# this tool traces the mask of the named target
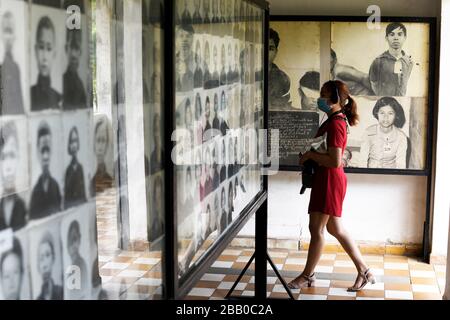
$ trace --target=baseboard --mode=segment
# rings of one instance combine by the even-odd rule
[[[395,255],[408,256],[420,256],[422,253],[422,244],[399,244],[379,243],[357,242],[357,244],[363,254]],[[308,250],[309,246],[309,242],[290,239],[268,239],[268,248],[271,249],[304,250]],[[231,246],[237,247],[254,248],[254,238],[250,237],[239,237],[232,240]],[[327,243],[324,248],[324,252],[329,253],[344,253],[345,251],[340,244],[332,243]]]
[[[357,242],[357,245],[363,254],[395,255],[406,256],[421,256],[422,252],[422,244],[395,244],[372,242]],[[309,242],[305,241],[290,239],[268,239],[267,245],[269,249],[302,250],[308,250],[309,246]],[[254,237],[236,237],[231,242],[230,246],[234,247],[249,248],[255,248],[255,241]],[[145,251],[149,249],[149,243],[146,241],[139,240],[137,241],[132,241],[129,246],[129,251]],[[340,244],[332,243],[326,243],[324,249],[324,253],[344,253],[345,251]],[[436,255],[431,254],[430,261],[433,264],[446,264],[446,256]],[[182,242],[182,247],[187,247],[190,241],[186,240]],[[214,239],[208,239],[205,244],[208,246],[214,242]]]

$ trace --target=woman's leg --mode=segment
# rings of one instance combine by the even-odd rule
[[[336,238],[350,257],[355,265],[358,271],[358,276],[355,283],[354,287],[359,287],[365,279],[359,275],[366,271],[368,267],[364,260],[360,251],[356,244],[345,229],[342,224],[340,218],[336,217],[330,217],[326,226],[329,233]]]
[[[330,216],[326,214],[318,213],[310,213],[310,219],[309,228],[311,236],[311,239],[308,251],[307,261],[304,269],[303,274],[308,276],[312,274],[316,266],[319,261],[324,245],[325,245],[324,230]]]
[[[319,213],[311,213],[310,216],[309,228],[311,235],[311,239],[308,251],[307,261],[304,269],[301,275],[292,281],[292,284],[296,285],[300,285],[302,281],[302,276],[309,276],[313,273],[316,266],[319,260],[325,243],[324,234],[324,230],[330,215]]]

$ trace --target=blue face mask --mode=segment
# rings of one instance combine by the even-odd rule
[[[327,100],[324,98],[318,98],[317,103],[317,105],[319,109],[320,110],[326,113],[327,113],[331,112],[332,108],[327,104]]]

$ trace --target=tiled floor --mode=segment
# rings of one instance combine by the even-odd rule
[[[295,298],[302,300],[322,300],[407,299],[421,300],[426,299],[440,299],[445,285],[445,266],[421,263],[418,259],[401,256],[379,255],[366,255],[365,258],[378,279],[376,285],[369,285],[363,290],[357,293],[347,293],[346,288],[352,285],[356,276],[356,270],[346,254],[337,253],[323,255],[316,269],[317,281],[315,287],[292,291]],[[117,249],[117,225],[115,211],[115,198],[112,188],[99,194],[97,198],[97,217],[99,240],[99,265],[105,291],[108,299],[158,299],[161,293],[161,269],[160,264],[161,252],[135,251],[122,251]],[[185,299],[223,299],[253,253],[253,249],[227,248],[191,291]],[[304,266],[307,253],[303,251],[270,250],[270,256],[287,282],[297,276]],[[233,295],[252,296],[254,292],[254,278],[252,274],[253,264],[247,274],[242,278]],[[270,269],[268,281],[268,296],[275,298],[289,298],[280,282]]]
[[[418,259],[401,256],[379,255],[368,255],[364,256],[377,278],[377,284],[369,285],[363,290],[357,293],[350,293],[345,290],[352,285],[356,276],[356,270],[347,255],[342,253],[335,254],[324,254],[321,259],[316,270],[318,280],[313,288],[304,288],[300,290],[293,290],[294,298],[302,300],[360,300],[369,299],[373,300],[406,299],[422,300],[427,299],[440,299],[445,285],[445,266],[423,264]],[[187,299],[223,299],[252,253],[250,249],[240,249],[235,248],[224,251],[222,255],[191,291]],[[303,252],[283,250],[271,250],[270,254],[274,262],[287,282],[296,277],[303,268],[306,260],[307,252]],[[281,283],[270,269],[268,283],[268,296],[275,298],[289,298]],[[244,276],[233,295],[253,296],[254,292],[254,278],[249,270],[249,275]]]
[[[102,278],[103,289],[106,293],[107,299],[132,299],[130,300],[156,299],[159,297],[161,288],[161,269],[160,265],[161,259],[161,251],[152,252],[146,251],[124,251],[118,249],[118,240],[116,206],[116,197],[114,188],[108,188],[101,192],[97,192],[97,224],[99,255],[99,262],[100,274]]]

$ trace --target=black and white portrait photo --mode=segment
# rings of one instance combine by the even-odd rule
[[[23,90],[28,90],[29,86],[28,77],[29,65],[25,55],[25,49],[27,46],[24,26],[22,22],[28,20],[28,13],[25,2],[7,0],[2,2],[2,6],[0,6],[0,57],[1,87],[2,87],[0,107],[0,115],[13,115],[24,114],[29,100],[29,95]]]
[[[63,273],[64,273],[62,260],[60,232],[59,227],[60,223],[59,219],[53,219],[32,228],[29,233],[30,257],[30,266],[32,289],[32,299],[37,300],[64,300]]]
[[[356,101],[360,108],[360,124],[350,129],[349,138],[345,158],[348,167],[394,169],[424,169],[426,161],[426,101],[422,98],[392,97],[387,96],[385,97],[357,97]]]
[[[88,100],[85,86],[80,78],[80,74],[87,77],[89,70],[85,64],[81,64],[84,50],[88,49],[83,47],[85,44],[82,38],[87,36],[83,34],[84,29],[73,29],[75,30],[66,29],[66,34],[65,51],[68,61],[66,70],[63,76],[63,99],[62,106],[63,110],[68,110],[83,109],[88,107]]]
[[[90,217],[87,210],[88,206],[82,206],[70,211],[64,217],[61,222],[61,235],[63,258],[64,282],[64,295],[66,300],[79,300],[88,299],[91,289],[90,246],[89,227]]]
[[[62,164],[57,157],[61,155],[64,149],[61,139],[62,128],[60,116],[48,116],[46,117],[34,117],[30,123],[30,136],[31,152],[30,157],[35,160],[31,161],[32,183],[32,191],[29,206],[29,216],[31,220],[43,218],[61,211],[63,202],[61,185],[62,175]]]
[[[194,88],[199,88],[203,87],[203,83],[202,58],[201,41],[198,38],[195,42],[194,65],[195,69],[194,74]]]
[[[269,33],[269,69],[268,73],[269,81],[269,110],[287,111],[305,109],[302,105],[301,98],[298,85],[302,76],[308,72],[320,70],[320,23],[316,22],[287,22],[271,21]]]
[[[179,92],[188,92],[194,88],[194,43],[193,45],[194,31],[192,25],[188,24],[181,24],[176,27],[175,59],[176,73],[176,90]]]
[[[94,196],[96,191],[102,191],[112,186],[113,182],[113,165],[114,153],[112,137],[112,130],[110,120],[104,115],[99,114],[95,116],[94,121],[93,136],[92,134],[93,142],[93,148],[96,162],[95,173],[90,182],[91,196]]]
[[[88,199],[90,184],[93,174],[94,169],[92,161],[90,158],[93,154],[93,149],[92,134],[88,125],[90,117],[89,111],[80,111],[73,113],[68,113],[63,115],[63,125],[66,150],[64,160],[64,186],[63,190],[64,202],[64,208],[67,209],[85,203]]]
[[[423,23],[382,22],[380,30],[369,30],[364,22],[333,22],[331,26],[332,38],[331,46],[340,64],[351,67],[350,72],[342,72],[340,77],[345,81],[347,73],[349,80],[357,80],[359,73],[367,74],[367,78],[362,78],[361,86],[367,86],[367,80],[370,84],[370,93],[378,97],[391,96],[423,97],[428,95],[429,42],[429,24]],[[349,34],[355,35],[349,38]],[[357,74],[354,78],[355,69]],[[365,96],[368,92],[363,92]]]
[[[34,56],[31,60],[31,111],[54,110],[60,110],[62,106],[62,90],[63,88],[62,81],[64,54],[65,33],[56,32],[62,28],[65,29],[65,12],[60,10],[39,6],[33,6],[31,11],[32,33],[32,45]]]
[[[27,207],[23,198],[22,193],[27,187],[28,173],[28,167],[26,159],[28,157],[27,146],[24,135],[26,136],[26,124],[23,118],[22,122],[18,120],[14,121],[0,122],[0,175],[1,187],[0,210],[0,230],[11,228],[15,231],[25,227],[28,219],[27,214]]]
[[[11,233],[0,233],[1,243],[5,243],[5,237],[9,238],[6,242],[11,245],[6,250],[0,251],[0,300],[30,300],[30,284],[28,263],[29,261],[28,256],[29,250],[28,252],[27,236],[23,231],[14,235]]]
[[[210,41],[209,43],[208,38],[210,37],[204,37],[206,38],[204,42],[204,43],[202,59],[203,67],[203,86],[206,90],[210,87],[212,87],[211,83],[212,77],[210,65],[211,67],[211,64]]]

